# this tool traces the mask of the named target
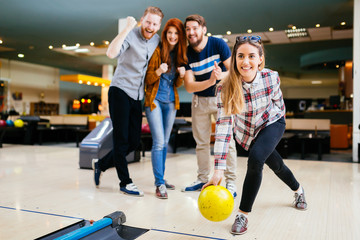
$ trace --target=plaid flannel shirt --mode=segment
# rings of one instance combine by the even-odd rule
[[[278,73],[264,68],[261,72],[258,72],[256,77],[252,83],[247,83],[243,82],[243,88],[245,104],[243,111],[239,114],[228,116],[224,114],[223,104],[221,98],[221,87],[218,88],[217,97],[218,116],[216,124],[214,152],[215,162],[215,169],[226,169],[226,160],[229,148],[229,143],[232,135],[234,132],[236,141],[246,150],[248,150],[252,141],[262,129],[278,120],[285,115],[285,106],[280,86],[280,79]]]

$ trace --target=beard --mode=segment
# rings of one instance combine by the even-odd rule
[[[189,45],[193,48],[197,47],[202,41],[203,39],[203,35],[201,35],[198,39],[198,40],[192,43],[189,41]]]
[[[157,32],[153,32],[151,33],[147,32],[145,28],[141,28],[141,32],[143,37],[148,40],[152,38],[156,33]]]

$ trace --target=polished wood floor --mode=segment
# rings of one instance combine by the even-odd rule
[[[292,208],[293,194],[266,166],[264,170],[263,182],[250,217],[248,233],[241,236],[234,236],[228,233],[239,205],[240,197],[236,197],[233,215],[223,222],[210,222],[202,217],[197,208],[197,199],[200,192],[184,193],[179,190],[196,179],[196,156],[192,154],[169,154],[166,169],[166,179],[176,185],[177,189],[169,192],[169,200],[158,200],[154,195],[153,177],[149,151],[140,162],[128,165],[134,182],[144,191],[145,196],[141,198],[132,197],[120,193],[115,169],[111,169],[102,175],[100,189],[94,187],[92,170],[79,169],[79,149],[71,146],[26,146],[5,144],[0,150],[0,239],[34,239],[83,219],[98,220],[115,211],[123,211],[128,219],[124,225],[151,229],[138,239],[294,239],[360,239],[360,164],[355,163],[285,160],[305,189],[309,208],[306,212]],[[246,165],[246,158],[238,158],[238,176],[237,187],[240,196]]]

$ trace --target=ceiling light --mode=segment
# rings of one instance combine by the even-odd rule
[[[86,48],[78,48],[80,49],[75,49],[75,52],[79,53],[83,53],[90,52],[90,50]]]
[[[274,31],[274,30],[271,26],[269,29],[270,32]]]
[[[109,41],[103,41],[105,45],[109,45]]]
[[[346,22],[342,22],[339,24],[343,25],[346,25]]]
[[[252,33],[252,31],[253,30],[249,29],[248,28],[247,33]]]
[[[62,48],[65,48],[67,46],[64,44],[63,43]]]
[[[89,81],[88,80],[87,85],[91,85],[91,82]]]
[[[292,29],[295,30],[296,28],[296,26],[292,26]]]
[[[286,33],[288,38],[294,38],[303,37],[307,37],[308,35],[307,29],[305,28],[300,28],[298,29],[294,28],[296,29],[291,29],[285,30],[285,34]]]
[[[71,51],[79,48],[77,47],[79,46],[63,46],[63,49],[66,50]]]
[[[75,46],[77,47],[80,47],[80,44],[78,43],[77,42]]]
[[[24,58],[24,54],[20,54],[22,53],[18,54],[19,59],[20,58]]]
[[[337,68],[341,67],[337,64],[336,67]]]
[[[319,24],[314,25],[318,28],[319,26],[320,28],[320,24]]]
[[[53,49],[53,46],[51,45],[47,48],[52,49]]]
[[[94,46],[95,45],[93,41],[92,43],[91,41],[90,46]]]
[[[78,80],[78,83],[81,84],[84,82],[82,80]]]
[[[0,38],[0,44],[4,43],[3,42]]]
[[[211,33],[207,33],[207,36],[212,36],[212,34]]]
[[[227,35],[231,35],[231,31],[227,31],[226,33]]]
[[[310,82],[313,84],[322,84],[322,81],[318,80],[315,80]]]

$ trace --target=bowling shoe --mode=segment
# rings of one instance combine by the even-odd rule
[[[299,210],[306,210],[307,208],[307,204],[305,198],[305,193],[303,188],[302,187],[302,192],[301,194],[295,193],[294,207]]]
[[[197,181],[194,182],[190,185],[182,189],[182,192],[193,191],[200,191],[205,183],[202,182],[197,180]]]
[[[137,188],[137,186],[133,183],[129,183],[131,184],[128,184],[124,187],[120,187],[120,191],[122,191],[124,193],[129,195],[141,197],[144,196],[143,192]]]
[[[160,186],[156,186],[156,190],[155,194],[157,198],[163,199],[167,199],[168,197],[166,188],[165,184],[161,184]]]
[[[243,214],[238,214],[235,219],[235,220],[233,224],[230,232],[233,234],[239,235],[243,234],[247,232],[248,225],[248,221],[247,217]]]
[[[235,184],[232,182],[228,182],[226,185],[226,187],[232,195],[234,199],[235,197],[236,199],[237,194],[236,189],[237,189]]]
[[[167,189],[171,190],[175,190],[175,186],[169,183],[165,180],[165,185]]]

